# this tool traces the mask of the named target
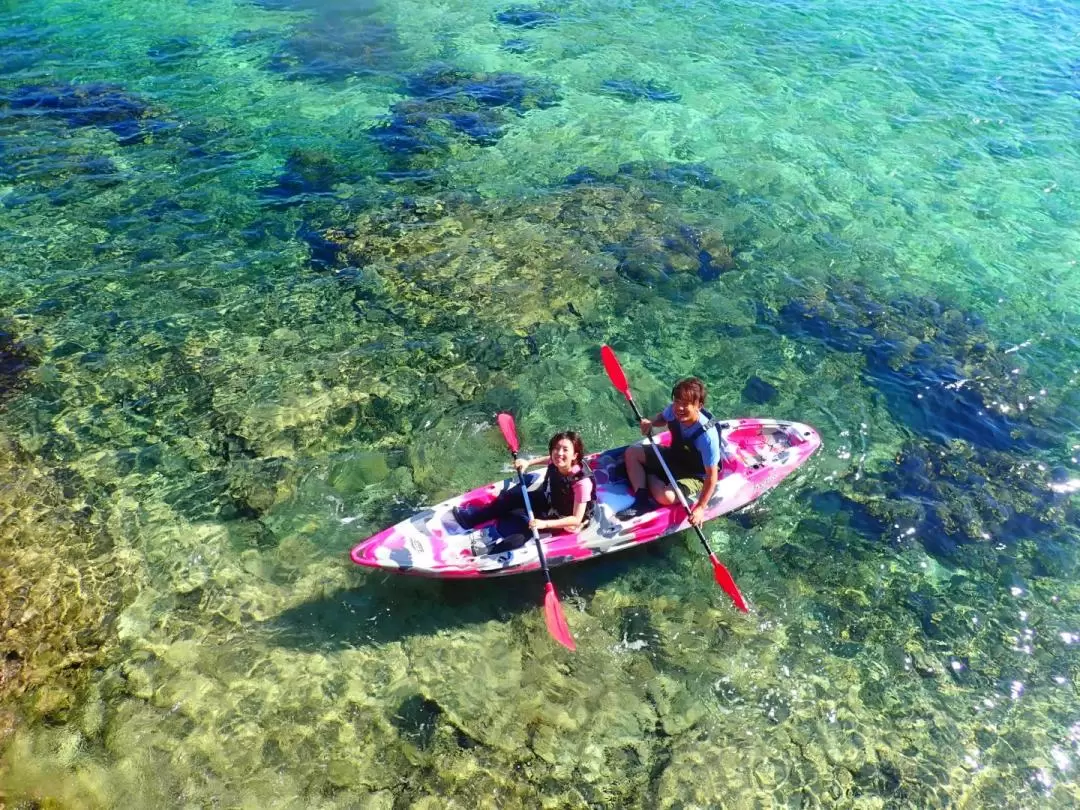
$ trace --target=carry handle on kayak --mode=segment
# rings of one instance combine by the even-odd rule
[[[546,625],[549,633],[556,641],[572,651],[577,648],[570,632],[551,578],[546,556],[538,533],[535,528],[529,527],[537,549],[540,566],[545,578],[544,612]],[[514,460],[517,461],[519,445],[515,424],[512,415],[508,413],[500,413],[497,418],[498,424]],[[530,525],[534,517],[529,493],[523,473],[517,469],[517,475]]]
[[[731,598],[738,609],[748,613],[748,606],[727,568],[721,563],[712,550],[700,526],[693,526],[712,563],[715,580]],[[626,376],[613,350],[607,345],[602,345],[601,350],[601,359],[608,376],[617,390],[624,395],[639,422],[643,421],[643,417],[631,394]],[[651,447],[679,501],[689,516],[692,510],[685,496],[664,459],[649,427],[647,444]]]

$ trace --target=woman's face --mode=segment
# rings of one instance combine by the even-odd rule
[[[560,471],[565,472],[569,470],[577,460],[573,444],[567,439],[560,439],[555,445],[551,452],[550,457],[552,462]]]

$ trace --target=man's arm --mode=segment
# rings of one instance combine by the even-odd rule
[[[712,495],[715,490],[718,479],[718,466],[714,465],[706,468],[706,474],[701,492],[697,501],[691,509],[690,522],[693,525],[698,525],[703,521],[705,509]]]
[[[648,435],[650,428],[663,429],[668,425],[668,420],[665,416],[663,410],[651,419],[642,419],[639,425],[642,435]]]

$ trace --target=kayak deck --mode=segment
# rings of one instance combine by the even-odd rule
[[[358,565],[420,576],[447,578],[470,578],[500,576],[538,570],[539,560],[534,541],[517,549],[496,554],[473,555],[471,541],[485,535],[490,547],[499,537],[494,521],[467,530],[458,525],[451,514],[454,507],[484,505],[515,484],[513,479],[488,485],[440,503],[382,531],[354,547],[349,556]],[[731,419],[723,424],[727,450],[735,450],[724,460],[718,485],[706,508],[706,520],[741,508],[765,493],[801,466],[820,446],[821,438],[813,428],[801,423],[764,419]],[[581,561],[598,555],[616,552],[690,527],[682,505],[664,506],[628,521],[619,521],[614,515],[633,501],[622,461],[626,447],[620,447],[586,457],[595,476],[597,501],[591,522],[576,532],[557,531],[540,534],[549,566]],[[657,441],[666,445],[671,439],[667,431]],[[534,482],[541,473],[526,478]]]

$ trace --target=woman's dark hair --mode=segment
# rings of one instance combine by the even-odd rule
[[[572,445],[579,461],[583,459],[585,454],[582,440],[579,434],[573,431],[563,431],[552,436],[549,442],[549,454],[553,451],[557,443],[562,440],[568,440]]]
[[[699,406],[704,406],[706,401],[706,391],[704,383],[699,379],[695,377],[691,377],[678,381],[672,389],[672,400],[682,400],[697,404]]]

